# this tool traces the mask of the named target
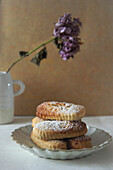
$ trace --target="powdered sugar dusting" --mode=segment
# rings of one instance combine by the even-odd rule
[[[85,107],[81,105],[76,105],[71,103],[61,102],[51,101],[53,102],[47,102],[46,105],[47,109],[49,110],[49,109],[54,112],[56,112],[56,111],[62,114],[63,113],[67,114],[71,114],[75,113],[75,114],[83,110],[85,110]]]
[[[71,129],[75,129],[73,130],[78,129],[79,129],[83,128],[82,123],[84,122],[81,123],[80,121],[76,122],[64,121],[44,121],[39,123],[38,122],[35,126],[35,128],[36,128],[42,131],[47,131],[51,130],[59,132],[64,131],[70,130]]]

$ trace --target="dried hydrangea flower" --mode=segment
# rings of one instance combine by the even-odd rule
[[[80,26],[82,26],[81,22],[80,22],[79,18],[73,18],[72,20],[71,15],[72,14],[64,14],[64,16],[63,16],[58,19],[58,23],[55,24],[55,27],[53,33],[54,36],[62,39],[68,38],[70,36],[78,36],[80,32]]]
[[[80,50],[80,37],[79,39],[80,28],[82,25],[79,19],[77,18],[73,18],[72,20],[71,14],[64,14],[64,16],[63,16],[58,19],[58,23],[55,24],[55,26],[53,34],[54,36],[62,40],[61,44],[62,42],[61,48],[59,52],[60,55],[63,60],[66,60],[70,58],[71,57],[73,58],[76,53]]]
[[[65,60],[69,59],[71,56],[73,59],[74,55],[75,54],[80,50],[79,39],[78,39],[74,37],[68,37],[70,38],[66,41],[63,41],[62,43],[62,47],[59,53],[62,59]]]

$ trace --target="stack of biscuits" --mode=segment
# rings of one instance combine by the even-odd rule
[[[68,149],[74,149],[91,148],[91,138],[85,135],[87,131],[87,127],[85,123],[80,120],[85,116],[86,112],[85,111],[85,107],[81,105],[76,105],[71,103],[61,102],[56,102],[52,101],[54,102],[45,102],[39,105],[36,110],[36,117],[32,119],[32,123],[33,129],[31,134],[31,138],[33,142],[41,148],[46,148],[54,150],[63,149],[67,150]]]

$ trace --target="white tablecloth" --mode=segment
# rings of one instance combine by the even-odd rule
[[[10,136],[12,131],[15,131],[13,130],[22,126],[31,124],[31,121],[32,117],[15,117],[15,118],[14,122],[10,124],[0,125],[0,170],[54,170],[82,170],[86,170],[93,169],[97,170],[104,169],[108,170],[112,169],[113,170],[113,142],[111,142],[109,146],[106,147],[100,151],[92,154],[92,155],[80,159],[70,160],[56,160],[46,159],[35,156],[31,153],[23,149],[17,144],[13,141],[12,140]],[[88,125],[97,127],[102,129],[108,132],[113,136],[113,116],[100,116],[98,117],[86,117],[83,119]]]

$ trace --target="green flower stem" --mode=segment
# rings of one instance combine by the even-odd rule
[[[24,58],[31,54],[43,46],[53,41],[54,39],[55,41],[55,37],[47,41],[36,47],[32,50],[27,53],[23,56],[22,56],[16,60],[13,64],[10,64],[12,65],[8,68],[7,73],[11,70],[13,66]]]

